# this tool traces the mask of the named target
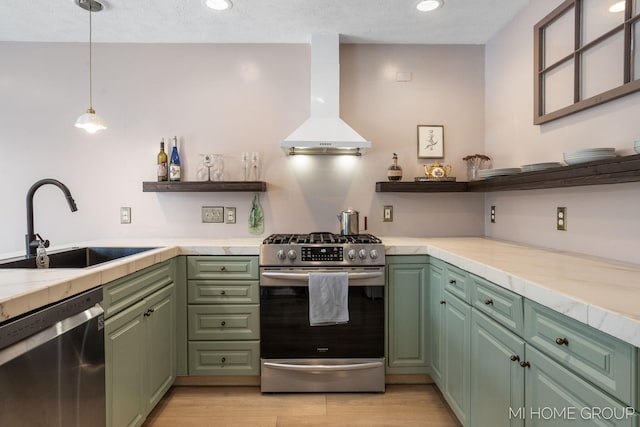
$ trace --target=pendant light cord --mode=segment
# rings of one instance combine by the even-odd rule
[[[89,22],[90,26],[89,41],[89,66],[90,70],[89,77],[89,83],[90,105],[90,109],[93,110],[92,105],[92,4],[92,0],[88,0],[89,6]]]

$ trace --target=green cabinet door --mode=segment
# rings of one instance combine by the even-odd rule
[[[572,373],[564,367],[539,351],[529,344],[526,351],[527,364],[525,382],[525,405],[518,415],[525,420],[527,426],[561,427],[574,426],[602,426],[633,427],[637,426],[637,415],[633,415],[633,409],[611,397],[589,382]]]
[[[519,365],[525,354],[525,344],[524,340],[485,315],[474,309],[471,316],[471,357],[470,366],[471,408],[469,419],[471,426],[484,427],[488,426],[497,427],[515,427],[524,425],[524,420],[517,416],[519,408],[524,407],[524,389],[525,369]]]
[[[144,314],[146,310],[146,305],[144,299],[105,321],[106,399],[107,411],[107,427],[140,426],[146,415],[146,403],[144,397],[143,372],[145,367],[144,358],[145,350],[144,346],[145,338]]]
[[[430,374],[435,383],[442,389],[443,385],[444,353],[444,314],[445,310],[444,287],[443,264],[437,260],[432,259],[429,269],[429,284],[430,290],[429,309],[428,313],[431,342],[430,348],[431,352],[431,369]]]
[[[446,400],[461,423],[465,426],[469,424],[470,398],[470,359],[471,307],[445,290],[444,335],[444,352],[443,356],[445,361],[443,379],[445,385],[441,389]]]
[[[428,296],[428,256],[387,256],[387,270],[388,278],[386,290],[387,314],[387,374],[428,374],[430,361],[429,344],[429,331],[427,319]]]
[[[147,298],[147,308],[144,314],[146,325],[146,362],[145,371],[146,377],[144,381],[145,385],[146,410],[151,411],[174,382],[176,369],[176,341],[175,320],[176,316],[175,297],[175,285],[171,284]]]

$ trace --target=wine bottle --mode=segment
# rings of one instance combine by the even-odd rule
[[[181,175],[180,158],[178,152],[177,142],[177,138],[175,135],[172,140],[173,144],[172,145],[172,149],[170,161],[169,166],[169,181],[181,181]]]
[[[393,153],[392,165],[388,167],[387,174],[388,178],[390,181],[394,181],[401,180],[403,175],[402,169],[398,164],[398,158],[396,153]]]
[[[164,138],[161,139],[160,146],[160,151],[157,156],[157,181],[168,181],[168,167],[167,163],[168,159],[164,147]]]

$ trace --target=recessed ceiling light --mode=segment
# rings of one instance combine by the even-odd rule
[[[611,6],[609,9],[610,12],[614,13],[619,12],[623,12],[625,9],[625,1],[619,1]]]
[[[417,10],[421,11],[422,12],[427,12],[435,10],[443,6],[443,0],[421,0],[416,6]]]
[[[206,0],[205,3],[206,6],[214,10],[221,11],[229,9],[232,7],[232,2],[229,0]]]

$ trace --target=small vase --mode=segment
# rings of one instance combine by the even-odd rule
[[[472,164],[468,164],[467,167],[467,175],[468,181],[474,181],[478,179],[478,171],[479,167],[476,165]]]

